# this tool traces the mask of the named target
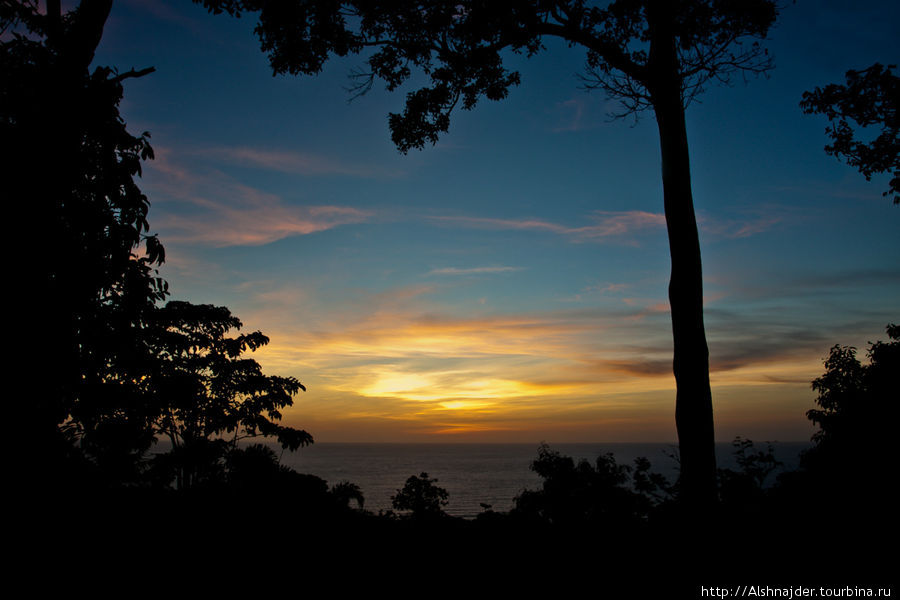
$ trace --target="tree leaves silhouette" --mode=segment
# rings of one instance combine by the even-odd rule
[[[111,5],[109,0],[83,0],[76,9],[63,15],[58,0],[40,10],[37,2],[3,2],[0,18],[0,136],[3,140],[0,165],[12,221],[30,234],[17,237],[15,252],[26,260],[16,262],[15,280],[24,292],[15,325],[22,328],[19,373],[23,380],[37,383],[28,403],[29,435],[36,451],[28,454],[38,463],[60,459],[71,450],[71,441],[77,438],[99,463],[107,463],[117,479],[125,478],[149,443],[146,400],[137,386],[150,358],[134,334],[142,328],[155,303],[167,295],[167,286],[156,270],[166,258],[162,244],[148,229],[149,201],[136,184],[142,161],[153,157],[148,134],[132,135],[118,112],[125,79],[146,74],[153,69],[120,73],[110,67],[89,68]]]
[[[393,508],[397,510],[409,511],[412,517],[418,519],[430,519],[444,516],[443,507],[447,505],[449,496],[447,490],[436,485],[438,480],[430,477],[423,471],[419,476],[410,476],[405,483],[404,487],[391,497]]]
[[[825,146],[826,153],[844,161],[870,180],[873,174],[892,172],[893,176],[883,196],[893,195],[893,204],[900,204],[900,78],[891,71],[896,65],[890,65],[886,68],[878,62],[865,69],[846,71],[846,85],[832,84],[804,93],[800,106],[805,114],[823,113],[831,123],[825,130],[833,143]],[[880,128],[878,135],[867,144],[856,137],[859,129],[866,130],[871,127]]]
[[[148,381],[160,410],[154,417],[154,430],[172,443],[171,456],[164,459],[173,469],[176,486],[180,489],[188,489],[204,482],[217,480],[225,458],[245,438],[274,437],[285,449],[294,450],[311,443],[314,439],[305,431],[280,425],[284,408],[292,406],[294,394],[306,389],[296,378],[264,375],[259,363],[242,355],[268,344],[269,340],[260,331],[228,337],[229,331],[241,329],[242,324],[227,308],[173,301],[155,311],[150,345],[157,359]]]
[[[260,332],[226,337],[242,323],[225,308],[176,302],[160,307],[169,290],[157,269],[165,261],[165,249],[148,227],[149,201],[137,184],[143,161],[154,158],[148,133],[130,134],[119,112],[124,80],[153,72],[152,68],[122,72],[103,66],[89,70],[113,0],[82,0],[71,12],[63,13],[59,2],[4,2],[0,6],[0,134],[3,140],[0,164],[15,222],[33,229],[34,235],[24,236],[16,249],[27,259],[15,277],[25,296],[17,321],[23,323],[20,378],[33,384],[22,412],[30,448],[20,466],[35,486],[80,485],[87,471],[104,485],[146,484],[146,452],[160,433],[172,440],[180,486],[189,487],[222,466],[224,454],[245,437],[275,437],[284,448],[295,449],[312,442],[308,432],[280,425],[281,411],[303,387],[296,379],[263,375],[259,364],[240,355],[269,343]]]

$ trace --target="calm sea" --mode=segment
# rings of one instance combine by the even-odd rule
[[[425,444],[317,443],[300,451],[282,454],[282,462],[300,472],[319,476],[333,485],[342,481],[349,481],[359,486],[365,498],[365,508],[374,512],[391,509],[391,498],[410,476],[425,472],[449,492],[449,503],[445,510],[452,515],[471,518],[482,511],[481,503],[491,504],[495,511],[508,511],[513,505],[514,498],[525,489],[538,489],[542,480],[528,467],[537,456],[538,444]],[[585,458],[593,462],[599,454],[613,453],[619,464],[632,464],[635,458],[643,455],[651,461],[654,471],[662,473],[673,480],[677,474],[677,464],[670,456],[675,450],[674,444],[620,443],[592,444],[550,444],[552,449],[577,459]],[[788,468],[797,466],[799,454],[809,443],[774,443],[776,457]],[[716,445],[720,468],[736,468],[730,443]]]

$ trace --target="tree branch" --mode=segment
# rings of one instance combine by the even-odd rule
[[[138,71],[133,68],[126,72],[117,75],[109,80],[109,81],[117,83],[129,78],[139,78],[147,75],[151,73],[155,72],[155,67],[148,67]]]
[[[591,35],[585,30],[580,28],[576,29],[553,23],[543,22],[537,28],[538,33],[558,37],[570,42],[579,44],[601,56],[610,66],[623,72],[630,78],[644,84],[648,78],[649,72],[647,67],[634,61],[619,46]]]

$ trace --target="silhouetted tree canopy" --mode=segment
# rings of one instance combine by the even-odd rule
[[[260,13],[256,32],[276,74],[318,74],[330,56],[367,53],[366,70],[355,72],[355,93],[364,93],[380,78],[391,91],[398,89],[419,71],[431,79],[431,85],[407,94],[405,111],[389,115],[393,139],[402,152],[436,142],[441,133],[447,132],[453,108],[473,109],[480,99],[501,100],[522,80],[520,74],[504,67],[504,51],[532,56],[545,50],[544,38],[557,37],[586,49],[586,82],[623,101],[626,113],[653,108],[661,67],[649,53],[654,33],[664,26],[675,42],[678,92],[686,106],[710,81],[726,82],[737,72],[761,73],[772,67],[767,52],[755,41],[747,45],[735,43],[746,37],[763,38],[776,17],[776,3],[764,0],[722,1],[612,1],[602,8],[579,1],[514,2],[510,1],[346,2],[301,1],[288,3],[253,0],[193,0],[215,13]]]
[[[889,173],[893,175],[888,190],[883,193],[885,197],[892,195],[894,204],[900,204],[900,78],[891,71],[896,65],[890,65],[886,68],[878,62],[861,71],[851,70],[846,72],[846,84],[832,84],[804,93],[800,106],[805,114],[820,113],[826,115],[831,123],[826,129],[826,134],[832,139],[832,143],[825,146],[825,151],[854,167],[870,181],[872,174]],[[862,141],[856,136],[861,131],[872,131],[867,127],[879,130],[877,136],[869,142]]]
[[[447,505],[449,496],[447,490],[436,485],[438,480],[430,477],[424,472],[417,476],[410,476],[402,489],[398,490],[396,494],[391,497],[393,508],[397,510],[408,511],[413,518],[420,519],[427,519],[444,516],[443,507]]]
[[[149,74],[153,68],[121,73],[107,66],[89,69],[113,0],[82,0],[67,14],[58,2],[2,2],[0,8],[0,137],[3,141],[0,165],[14,223],[34,233],[21,239],[18,251],[27,258],[16,282],[24,292],[17,320],[27,324],[20,377],[32,384],[23,413],[28,446],[23,467],[41,485],[84,483],[89,479],[111,486],[147,484],[149,475],[147,452],[160,434],[172,441],[172,454],[157,461],[152,477],[175,472],[180,487],[188,487],[234,464],[268,464],[271,458],[249,449],[240,463],[237,444],[242,438],[275,437],[284,448],[295,449],[313,441],[307,432],[280,425],[281,411],[303,387],[296,379],[264,375],[256,362],[241,355],[269,342],[260,332],[227,337],[242,323],[225,308],[179,302],[158,306],[168,295],[168,286],[156,270],[166,258],[162,244],[148,229],[149,201],[136,184],[143,161],[154,157],[147,132],[132,136],[119,112],[124,80]]]
[[[537,459],[530,466],[543,480],[541,490],[526,490],[516,497],[513,515],[527,519],[538,520],[563,528],[590,526],[608,528],[629,528],[643,523],[656,505],[672,498],[673,488],[662,475],[652,472],[650,461],[643,457],[636,459],[634,467],[618,464],[612,454],[599,455],[594,464],[584,459],[577,462],[572,458],[558,453],[544,443],[539,447]]]
[[[806,416],[819,428],[811,439],[815,444],[801,455],[800,469],[779,475],[777,492],[785,518],[804,521],[818,535],[843,536],[848,540],[856,540],[862,529],[888,530],[896,524],[894,495],[896,462],[896,433],[900,384],[900,326],[887,325],[888,342],[869,343],[868,364],[860,362],[853,346],[834,345],[824,362],[825,372],[811,383],[817,393],[816,408],[809,410]]]
[[[677,427],[681,449],[683,498],[698,507],[715,501],[716,473],[708,352],[703,321],[701,257],[691,190],[688,146],[684,112],[689,101],[711,81],[728,81],[736,74],[761,74],[772,66],[766,51],[759,46],[778,14],[775,0],[615,0],[596,7],[581,0],[545,0],[530,2],[483,0],[431,0],[426,2],[338,1],[193,0],[215,13],[260,13],[256,33],[275,73],[316,74],[331,55],[366,54],[366,67],[356,73],[356,93],[365,93],[377,78],[393,91],[421,74],[429,85],[407,93],[404,111],[388,115],[392,138],[400,152],[434,143],[448,128],[454,108],[471,109],[483,98],[501,101],[521,80],[519,73],[504,66],[509,52],[532,56],[544,50],[546,38],[557,38],[586,50],[586,82],[621,100],[625,115],[652,108],[659,128],[666,215],[672,263],[669,297],[673,324]]]
[[[156,433],[168,439],[173,444],[169,463],[176,467],[177,487],[188,488],[207,479],[216,479],[226,456],[237,448],[241,440],[258,437],[273,437],[286,449],[294,450],[313,442],[312,437],[305,431],[281,425],[282,410],[293,405],[293,395],[306,388],[295,378],[264,375],[259,363],[242,355],[268,344],[269,340],[260,331],[228,337],[228,332],[241,329],[242,324],[227,308],[172,301],[155,311],[149,342],[155,356],[154,371],[147,380],[160,407],[153,424]]]
[[[776,459],[773,445],[769,442],[765,450],[757,450],[753,441],[739,436],[733,440],[734,458],[740,470],[724,469],[719,469],[719,487],[720,497],[725,507],[733,508],[737,506],[757,506],[762,503],[767,481],[776,470],[783,466],[782,462]]]
[[[131,478],[137,458],[150,442],[147,399],[138,384],[151,358],[134,333],[142,328],[155,303],[167,295],[167,286],[155,270],[166,257],[161,243],[148,230],[149,201],[136,184],[142,161],[153,157],[148,134],[131,135],[119,113],[124,79],[145,74],[153,69],[120,73],[106,66],[89,70],[111,1],[85,0],[75,10],[63,15],[59,2],[2,2],[0,14],[0,137],[3,141],[0,160],[10,222],[30,233],[17,239],[16,253],[27,258],[15,273],[17,285],[25,291],[14,326],[28,325],[22,337],[20,377],[37,385],[28,395],[29,440],[35,444],[28,458],[62,460],[76,437],[114,479]]]
[[[900,391],[900,327],[890,324],[886,330],[891,341],[871,343],[868,351],[869,363],[864,365],[857,359],[855,347],[834,345],[824,363],[825,373],[812,382],[812,389],[819,393],[815,401],[819,408],[809,410],[806,415],[819,429],[812,438],[816,445],[805,457],[805,465],[811,467],[819,463],[828,468],[859,470],[865,465],[882,464],[888,461],[898,412],[898,395]]]
[[[356,501],[358,508],[363,510],[365,502],[364,496],[359,486],[349,481],[341,481],[331,487],[331,493],[339,502],[345,506],[349,506],[351,500]]]

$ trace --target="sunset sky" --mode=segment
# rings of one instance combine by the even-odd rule
[[[532,60],[512,56],[523,82],[502,102],[483,101],[474,111],[455,113],[449,133],[436,146],[402,156],[391,143],[386,114],[402,109],[404,94],[379,89],[351,102],[346,89],[359,57],[332,60],[318,77],[274,77],[252,31],[256,19],[212,16],[187,0],[116,0],[95,64],[158,70],[145,78],[127,81],[122,113],[132,133],[149,130],[157,158],[147,164],[140,185],[151,201],[150,228],[165,243],[168,259],[162,271],[176,299],[227,306],[252,330],[262,330],[272,342],[254,355],[269,374],[297,376],[308,388],[285,415],[286,424],[306,429],[319,441],[675,441],[671,327],[667,301],[669,259],[662,204],[658,140],[654,116],[614,121],[606,116],[618,106],[600,93],[579,89],[584,52],[547,40],[547,51]],[[717,439],[805,440],[813,431],[804,414],[814,404],[809,382],[822,372],[822,360],[836,342],[864,348],[900,317],[900,208],[882,196],[889,177],[866,178],[824,153],[826,118],[802,115],[798,105],[803,91],[842,80],[846,69],[900,62],[900,2],[801,1],[786,7],[767,44],[777,63],[769,78],[709,88],[687,112],[695,198],[704,260],[706,315]]]

